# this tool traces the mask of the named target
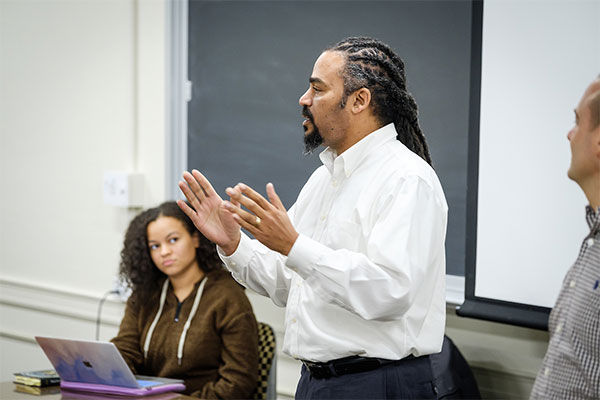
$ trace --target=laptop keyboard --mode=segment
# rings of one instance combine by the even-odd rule
[[[140,387],[149,387],[159,385],[161,384],[161,382],[146,380],[142,380],[138,379],[137,382],[138,383]]]

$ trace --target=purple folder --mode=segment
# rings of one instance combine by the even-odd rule
[[[114,400],[135,399],[146,400],[144,399],[153,400],[179,400],[191,398],[191,397],[175,392],[168,392],[149,395],[142,397],[130,395],[117,394],[113,394],[94,392],[75,390],[70,390],[62,388],[59,388],[62,400]]]
[[[185,385],[182,383],[165,383],[160,385],[148,387],[134,388],[110,385],[84,383],[65,381],[61,381],[60,385],[62,389],[77,391],[111,394],[115,395],[138,396],[144,396],[157,394],[167,392],[173,392],[185,390]]]

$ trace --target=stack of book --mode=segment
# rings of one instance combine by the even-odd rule
[[[60,384],[60,379],[57,373],[53,370],[41,370],[37,371],[33,371],[14,373],[14,383],[15,383],[32,387],[41,387],[54,386]]]
[[[32,395],[47,395],[61,393],[61,389],[59,385],[43,387],[31,386],[20,384],[15,384],[14,387],[15,392],[24,393]]]

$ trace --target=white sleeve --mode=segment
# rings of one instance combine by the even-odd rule
[[[271,250],[258,241],[251,239],[242,232],[240,242],[234,253],[229,256],[225,256],[220,248],[216,246],[220,257],[228,269],[232,272],[232,276],[241,284],[264,296],[270,297],[275,304],[282,307],[286,306],[293,273],[285,265],[286,257],[279,253]],[[291,208],[289,214],[293,212]]]
[[[439,281],[445,279],[445,251],[444,247],[447,217],[447,206],[444,199],[437,196],[434,188],[417,176],[410,176],[400,182],[381,204],[381,210],[376,210],[377,216],[372,222],[363,221],[362,231],[366,245],[366,254],[344,249],[334,250],[304,235],[300,235],[288,255],[286,265],[298,273],[313,290],[326,301],[336,304],[368,320],[393,320],[401,317],[412,304],[416,297],[432,296]]]

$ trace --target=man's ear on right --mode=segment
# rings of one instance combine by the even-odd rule
[[[371,91],[367,88],[364,87],[359,89],[352,94],[352,106],[351,111],[355,114],[357,114],[368,108],[371,102]]]

